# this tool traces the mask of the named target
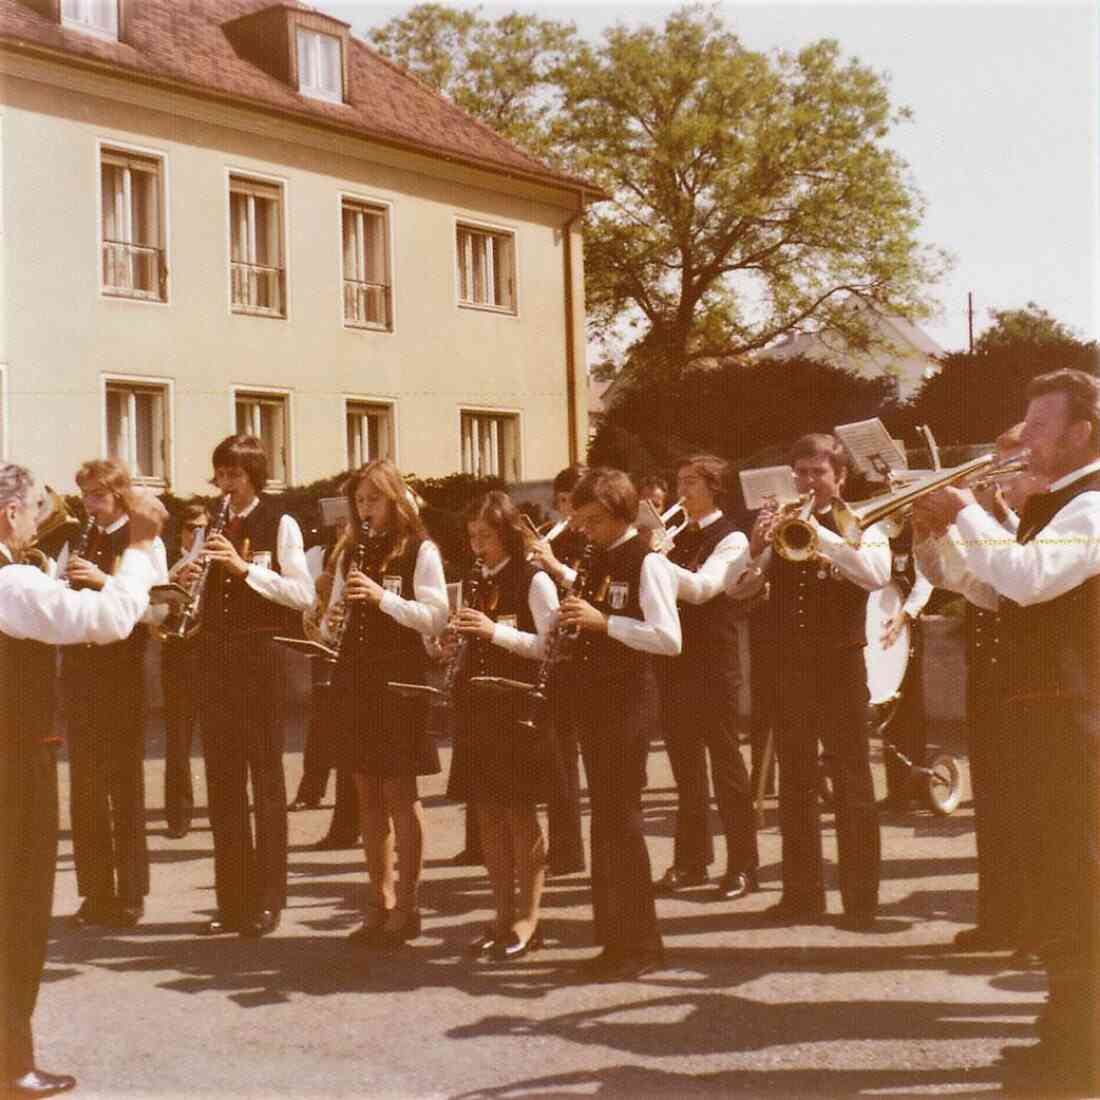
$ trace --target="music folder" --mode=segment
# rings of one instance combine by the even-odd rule
[[[272,640],[311,658],[322,658],[334,661],[338,656],[337,651],[318,642],[306,639],[276,636]]]
[[[191,598],[190,593],[175,581],[169,583],[152,586],[149,591],[149,603],[153,606],[169,606],[176,609],[181,609],[187,605]]]

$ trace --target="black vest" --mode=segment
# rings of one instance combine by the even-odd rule
[[[799,563],[789,562],[775,552],[770,570],[771,598],[775,603],[778,627],[785,645],[800,644],[840,647],[866,644],[866,609],[868,592],[844,578],[826,562],[812,561]],[[831,513],[826,511],[815,517],[822,526],[835,531]]]
[[[916,582],[916,564],[912,546],[912,524],[906,524],[904,529],[898,536],[890,539],[890,549],[892,561],[892,578],[900,587],[905,598],[912,592]]]
[[[54,720],[56,665],[56,650],[54,646],[27,639],[16,639],[0,634],[0,758],[0,774],[18,776],[16,757],[21,748],[55,740]],[[0,568],[13,564],[0,554]]]
[[[650,551],[641,535],[637,535],[616,548],[594,555],[587,588],[587,600],[602,613],[644,620],[640,602],[640,586],[642,566]],[[582,634],[584,651],[581,656],[587,667],[587,675],[598,680],[632,680],[643,677],[650,666],[650,654],[626,646],[605,634],[593,634],[586,632]]]
[[[366,601],[349,602],[351,617],[342,640],[340,678],[344,681],[358,675],[415,683],[422,682],[426,653],[419,632],[400,624],[378,607]],[[421,541],[409,538],[401,552],[392,556],[393,542],[387,540],[379,546],[377,561],[364,561],[364,573],[382,586],[407,600],[415,599],[414,577]],[[345,562],[339,562],[338,568],[344,568]]]
[[[1091,577],[1067,593],[1041,603],[1025,606],[1006,601],[1005,613],[1015,645],[1015,695],[1035,695],[1100,701],[1100,678],[1097,673],[1100,656],[1100,574]],[[1094,472],[1057,491],[1033,496],[1026,502],[1017,536],[1018,542],[1027,543],[1042,537],[1042,531],[1069,502],[1084,493],[1100,491],[1100,472]]]
[[[533,577],[541,570],[525,561],[513,557],[495,576],[482,578],[479,601],[485,614],[495,622],[506,620],[520,631],[532,634],[537,633],[529,602],[529,592]],[[476,638],[471,641],[470,658],[466,663],[467,674],[500,676],[530,683],[536,674],[536,664],[486,640]]]
[[[209,571],[203,602],[203,634],[212,637],[263,633],[282,634],[296,630],[297,613],[262,596],[248,585],[246,579],[233,576],[216,562]],[[261,496],[257,505],[243,520],[237,533],[231,532],[231,541],[245,562],[253,561],[257,555],[269,555],[267,566],[277,572],[281,572],[277,549],[277,535],[282,513],[269,497]]]
[[[737,676],[737,610],[733,600],[721,590],[713,599],[702,604],[678,603],[682,632],[682,650],[678,661],[691,663],[698,672],[709,676],[720,673]],[[697,572],[724,538],[738,529],[730,517],[724,515],[704,528],[689,526],[677,536],[675,545],[668,555],[670,561],[692,572]]]
[[[126,639],[104,645],[80,644],[62,647],[62,674],[71,674],[76,667],[100,670],[115,669],[126,675],[140,675],[140,663],[148,634],[139,623]],[[116,530],[107,534],[96,527],[82,557],[109,575],[113,575],[122,556],[130,544],[129,523],[128,519]],[[72,584],[75,591],[87,586]]]
[[[582,534],[570,527],[566,527],[550,544],[554,554],[558,561],[570,568],[575,569],[582,558],[586,544],[586,540]]]

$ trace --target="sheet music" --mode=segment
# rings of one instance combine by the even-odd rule
[[[799,496],[792,467],[785,465],[739,471],[739,477],[747,509],[754,512],[768,504],[781,505],[799,500]]]
[[[639,505],[635,526],[640,530],[657,531],[665,531],[665,526],[651,501],[647,500],[642,500]]]
[[[320,507],[322,526],[327,527],[337,526],[341,522],[347,522],[349,518],[348,502],[346,497],[342,496],[320,498],[318,502]]]
[[[887,480],[890,470],[902,470],[906,468],[906,459],[879,419],[875,418],[868,420],[834,427],[834,433],[848,451],[854,467],[860,474],[873,480]]]

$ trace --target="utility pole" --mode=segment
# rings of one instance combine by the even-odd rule
[[[973,293],[968,291],[968,305],[967,309],[969,341],[969,353],[973,355],[974,347],[974,327],[973,322],[974,318],[973,307]]]

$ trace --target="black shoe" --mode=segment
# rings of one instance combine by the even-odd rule
[[[955,935],[953,941],[956,946],[968,951],[981,952],[993,952],[1006,950],[1014,947],[1014,940],[1010,937],[979,925],[971,928],[962,930]]]
[[[833,922],[838,929],[855,932],[869,932],[874,930],[876,918],[874,911],[869,913],[847,913],[840,916]]]
[[[491,957],[497,961],[512,961],[520,959],[530,952],[543,948],[545,944],[541,927],[537,926],[527,940],[521,940],[518,934],[513,931],[506,942],[496,942],[490,950]]]
[[[664,895],[672,894],[681,889],[705,885],[709,880],[706,870],[690,870],[671,866],[666,871],[662,877],[654,882],[653,886],[656,893]]]
[[[481,934],[464,947],[464,953],[472,957],[477,957],[492,952],[496,944],[497,935],[494,926],[490,924],[485,927]]]
[[[353,836],[345,837],[333,836],[330,833],[313,844],[313,849],[319,851],[327,851],[353,849],[358,847],[359,843],[359,836]]]
[[[314,800],[308,800],[298,797],[287,805],[288,812],[297,812],[305,810],[313,810],[320,808],[320,799]]]
[[[8,1089],[13,1097],[47,1097],[75,1088],[76,1078],[66,1074],[54,1074],[36,1069],[31,1070],[8,1082]]]
[[[170,839],[181,839],[187,837],[190,828],[170,827],[165,830],[165,836]]]
[[[737,871],[726,873],[719,882],[716,893],[717,900],[737,900],[758,889],[758,885],[756,873],[751,871],[746,872]]]
[[[70,918],[71,922],[78,927],[82,928],[96,926],[110,926],[117,904],[114,899],[101,899],[85,898],[78,909]]]
[[[390,911],[391,915],[402,912],[404,919],[400,925],[395,927],[384,926],[381,935],[381,943],[385,946],[396,946],[419,937],[421,933],[421,920],[419,908],[410,912],[396,908]]]
[[[378,923],[364,923],[360,928],[350,933],[347,938],[350,945],[362,948],[373,948],[382,946],[383,942],[385,920],[393,910],[385,910],[382,920]],[[377,913],[381,911],[372,910]]]
[[[199,927],[198,934],[202,936],[218,936],[238,933],[242,929],[239,922],[217,916],[210,919]]]
[[[781,900],[764,910],[761,915],[766,920],[789,924],[812,923],[820,921],[825,915],[824,907],[785,899]]]
[[[110,922],[110,927],[117,928],[131,928],[137,926],[144,914],[144,907],[141,903],[134,905],[121,905],[117,906]]]
[[[251,920],[245,923],[240,930],[240,935],[244,938],[258,938],[273,933],[280,925],[280,910],[263,909]]]
[[[653,951],[631,952],[620,957],[601,972],[600,980],[606,982],[633,981],[665,968],[664,953],[658,950]]]

